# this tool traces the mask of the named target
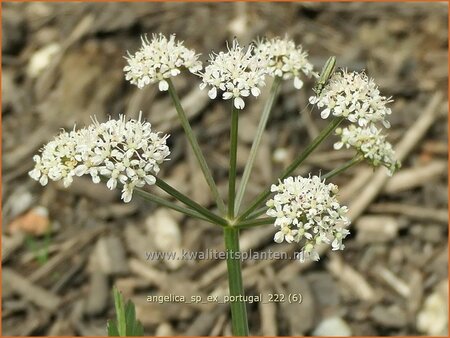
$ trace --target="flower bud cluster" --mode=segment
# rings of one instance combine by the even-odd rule
[[[202,80],[199,88],[203,89],[208,86],[210,87],[208,94],[211,99],[217,98],[218,90],[223,91],[222,98],[226,100],[233,99],[233,104],[236,109],[243,109],[245,105],[244,98],[252,95],[256,97],[260,95],[260,88],[265,85],[265,77],[267,70],[267,61],[257,56],[253,53],[253,47],[251,44],[246,50],[238,44],[235,39],[230,49],[229,46],[227,52],[214,53],[210,55],[210,64],[199,74]]]
[[[159,35],[153,34],[151,42],[146,37],[142,37],[142,47],[133,55],[129,54],[126,58],[128,64],[124,67],[125,77],[131,84],[135,84],[138,88],[142,88],[147,85],[158,82],[160,91],[164,91],[168,90],[169,85],[166,79],[177,76],[183,68],[189,69],[190,73],[196,73],[202,69],[202,65],[195,51],[184,47],[183,42],[175,40],[175,35],[171,35],[169,39],[160,33]]]
[[[166,143],[167,135],[163,136],[152,131],[150,123],[141,121],[141,113],[139,119],[126,121],[124,116],[120,116],[118,120],[111,119],[104,123],[98,123],[95,119],[93,124],[85,128],[61,133],[41,149],[41,154],[33,157],[36,166],[28,174],[42,185],[47,185],[49,179],[53,181],[63,181],[64,186],[68,187],[72,182],[74,176],[90,175],[94,183],[100,183],[100,175],[107,178],[106,186],[110,189],[115,189],[120,182],[123,186],[121,199],[125,202],[130,202],[134,187],[141,187],[147,184],[151,185],[155,183],[155,176],[159,171],[159,164],[166,160],[170,153],[169,149]]]
[[[308,54],[303,50],[301,45],[296,45],[294,41],[287,38],[282,39],[278,37],[277,38],[261,40],[256,43],[255,54],[261,59],[268,60],[267,70],[269,75],[275,77],[280,77],[285,80],[294,79],[294,87],[297,89],[301,89],[303,85],[301,78],[302,73],[308,77],[313,76],[313,65],[307,60]]]
[[[339,188],[332,183],[326,184],[317,176],[305,178],[299,177],[288,177],[278,184],[271,186],[271,191],[277,194],[265,204],[268,206],[267,215],[276,219],[274,224],[279,230],[274,237],[274,241],[278,243],[285,241],[289,243],[293,242],[301,243],[300,261],[308,259],[318,260],[319,256],[316,250],[318,244],[323,243],[331,244],[333,250],[342,250],[344,246],[341,241],[350,233],[345,227],[350,223],[346,216],[348,210],[346,206],[341,206],[336,197]]]

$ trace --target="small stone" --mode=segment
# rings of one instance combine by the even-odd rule
[[[350,328],[348,324],[340,317],[335,316],[333,317],[328,317],[321,321],[312,334],[314,336],[350,336],[352,333]]]
[[[417,317],[417,329],[424,334],[431,336],[448,336],[448,280],[444,280],[435,287],[434,292],[425,299],[423,306]]]
[[[166,322],[162,322],[164,323],[159,324],[156,330],[155,335],[155,336],[159,336],[166,337],[174,335],[174,331],[170,323]]]
[[[23,215],[18,217],[9,224],[9,229],[11,233],[14,233],[20,231],[37,236],[45,235],[51,228],[51,223],[49,219],[48,211],[45,207],[39,206],[32,209]]]
[[[399,228],[399,224],[396,218],[385,216],[363,216],[358,219],[355,224],[357,231],[357,235],[356,240],[362,243],[386,242],[396,238]]]
[[[338,308],[340,301],[339,289],[335,280],[329,273],[325,272],[315,272],[308,274],[307,278],[310,283],[314,297],[317,300],[319,313],[324,317],[328,316],[334,313]]]
[[[123,274],[128,272],[128,263],[124,246],[120,238],[114,235],[109,235],[109,236],[100,238],[97,243],[96,248],[96,258],[99,265],[100,270],[104,273],[108,275],[117,274]]]
[[[315,322],[315,318],[317,317],[315,300],[311,288],[309,281],[306,279],[299,277],[300,278],[295,278],[289,281],[286,292],[290,294],[297,293],[302,294],[302,300],[301,304],[293,303],[292,304],[286,303],[281,303],[284,310],[287,315],[290,328],[290,335],[295,336],[301,336],[306,334],[306,332],[312,329]]]
[[[36,78],[49,66],[51,62],[60,51],[62,47],[56,43],[51,43],[36,51],[31,57],[28,64],[27,71],[28,75],[32,78]]]
[[[165,209],[159,209],[146,219],[146,226],[149,234],[156,248],[157,249],[163,252],[176,252],[178,256],[180,254],[182,237],[178,223],[172,215],[171,212]],[[183,260],[171,259],[167,259],[163,262],[171,269],[177,269],[183,264]]]
[[[273,161],[276,163],[282,163],[286,161],[287,161],[290,156],[289,151],[285,148],[276,148],[273,154]]]
[[[371,312],[370,316],[376,323],[389,328],[401,328],[407,325],[407,318],[406,314],[400,307],[396,305],[386,306],[377,305]]]

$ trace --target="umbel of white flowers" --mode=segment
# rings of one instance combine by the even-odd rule
[[[363,128],[353,125],[348,126],[350,127],[339,128],[335,131],[342,139],[334,144],[334,149],[340,149],[345,146],[347,148],[353,147],[359,153],[360,153],[375,167],[382,165],[389,169],[389,175],[391,175],[400,167],[400,163],[395,158],[395,153],[390,143],[385,140],[385,135],[381,135],[381,130],[374,126]]]
[[[294,79],[294,87],[300,90],[303,86],[303,82],[300,76],[303,74],[309,77],[316,75],[313,71],[313,65],[307,60],[308,52],[304,51],[301,45],[296,45],[294,41],[287,38],[282,39],[278,37],[271,39],[265,39],[257,41],[254,54],[259,58],[267,60],[267,74],[273,77],[280,77],[285,80]]]
[[[319,256],[316,250],[316,246],[321,243],[331,244],[333,250],[342,250],[344,246],[341,241],[350,233],[345,227],[351,222],[346,218],[347,206],[340,206],[336,196],[339,188],[332,183],[326,184],[317,176],[305,178],[299,177],[288,177],[278,184],[271,186],[271,191],[277,193],[266,204],[269,208],[266,213],[269,217],[275,217],[275,227],[280,228],[273,239],[278,243],[285,241],[289,243],[294,242],[301,244],[300,260],[303,261],[307,259],[318,260]]]
[[[94,183],[100,183],[100,175],[108,179],[106,184],[109,189],[116,189],[118,181],[123,185],[121,197],[125,203],[131,200],[134,187],[141,187],[147,184],[151,185],[155,183],[155,176],[159,171],[159,164],[168,159],[170,152],[166,142],[168,135],[162,136],[152,131],[150,122],[141,121],[141,112],[138,120],[130,120],[126,121],[124,115],[100,124],[94,119],[93,124],[85,128],[68,132],[63,131],[41,149],[41,154],[33,157],[36,166],[28,174],[34,179],[38,181],[43,185],[47,184],[49,179],[53,181],[62,180],[65,188],[71,184],[74,176],[90,175]]]
[[[126,80],[140,88],[158,82],[160,91],[166,91],[169,87],[167,80],[180,74],[182,69],[186,69],[202,78],[201,89],[209,87],[208,96],[212,99],[216,99],[219,90],[223,99],[228,100],[232,99],[236,109],[243,109],[245,105],[244,98],[251,95],[255,97],[260,95],[260,88],[265,85],[265,76],[280,77],[286,80],[293,78],[295,88],[300,89],[303,85],[301,73],[309,77],[314,74],[312,65],[307,58],[307,53],[303,51],[302,46],[287,38],[265,39],[252,44],[245,49],[235,39],[225,52],[211,53],[209,63],[202,72],[202,65],[195,51],[184,47],[183,42],[175,40],[175,35],[171,35],[169,39],[161,34],[153,34],[152,39],[148,40],[146,36],[142,37],[142,45],[138,51],[125,57],[128,63],[124,68]]]
[[[183,42],[175,40],[175,35],[171,35],[169,39],[161,34],[153,34],[151,42],[146,36],[142,37],[142,47],[133,55],[129,54],[126,58],[128,65],[124,67],[125,74],[125,78],[140,88],[150,84],[158,82],[160,91],[167,91],[169,86],[166,79],[177,76],[183,68],[187,69],[191,72],[194,73],[202,69],[202,65],[195,51],[184,47]]]
[[[349,122],[357,124],[362,127],[380,122],[387,128],[391,127],[386,118],[391,114],[391,109],[387,107],[388,103],[392,102],[391,98],[387,98],[381,95],[379,90],[373,79],[369,78],[362,72],[347,72],[345,69],[335,72],[320,95],[312,96],[309,100],[311,104],[316,104],[319,109],[322,109],[321,116],[324,120],[331,115],[345,117]]]
[[[253,52],[253,47],[251,44],[246,50],[239,46],[238,42],[234,39],[231,49],[229,46],[227,52],[214,53],[210,55],[210,63],[200,74],[203,82],[200,86],[201,90],[210,85],[211,89],[208,92],[208,96],[212,99],[216,98],[218,89],[223,92],[222,97],[224,100],[233,99],[234,106],[238,109],[243,109],[245,105],[243,98],[248,97],[250,94],[257,97],[261,94],[260,87],[265,86],[265,76],[267,72],[267,59],[258,58]]]

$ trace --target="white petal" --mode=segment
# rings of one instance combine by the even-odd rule
[[[39,180],[39,183],[43,186],[45,186],[48,182],[48,176],[46,175],[42,175]]]
[[[341,149],[343,146],[343,142],[336,142],[334,145],[334,149],[337,150]]]
[[[294,87],[297,89],[301,89],[303,86],[303,82],[299,77],[295,77],[294,80]]]
[[[278,231],[274,236],[274,241],[277,243],[282,243],[284,239],[284,236],[282,232],[280,231]]]
[[[169,85],[167,81],[163,80],[159,82],[159,90],[162,91],[167,91],[169,87]]]
[[[77,176],[81,176],[85,174],[87,170],[87,169],[86,165],[81,165],[77,166],[74,170],[75,175]]]
[[[37,169],[34,169],[28,173],[30,177],[37,181],[37,179],[38,181],[41,175],[41,171]]]
[[[255,87],[254,86],[251,90],[252,95],[256,97],[258,97],[259,96],[261,92],[259,88]]]
[[[115,189],[117,185],[117,181],[116,179],[110,178],[107,183],[107,187],[111,190]]]
[[[215,99],[217,95],[217,91],[216,87],[211,88],[208,92],[208,95],[210,99]]]
[[[122,189],[122,194],[121,196],[122,200],[126,203],[130,202],[132,197],[132,190],[127,187],[126,188],[124,187],[123,191]]]
[[[324,119],[328,118],[328,115],[329,117],[331,111],[330,110],[329,108],[326,109],[321,112],[321,118]]]
[[[223,99],[227,100],[232,98],[233,96],[231,92],[224,92],[222,96],[223,98]]]
[[[156,180],[154,176],[150,175],[148,175],[144,177],[144,179],[147,184],[151,185],[155,184]]]
[[[234,105],[236,109],[243,109],[245,106],[244,100],[240,97],[236,97],[234,100]]]

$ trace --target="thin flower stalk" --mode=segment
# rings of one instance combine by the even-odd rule
[[[188,197],[177,190],[165,182],[157,178],[156,179],[155,184],[167,193],[175,198],[193,209],[213,222],[219,225],[224,226],[228,226],[228,222],[221,217],[213,213],[204,207],[192,200]]]
[[[143,199],[154,203],[161,206],[166,207],[179,212],[185,215],[193,217],[211,223],[215,224],[215,222],[207,218],[196,211],[189,208],[184,207],[153,194],[143,190],[139,188],[135,188],[135,193]]]
[[[323,131],[317,136],[297,158],[292,162],[290,166],[285,169],[278,179],[284,179],[290,175],[323,141],[323,140],[333,132],[343,120],[343,117],[335,117]],[[270,187],[268,187],[256,197],[254,201],[237,219],[237,223],[247,218],[259,205],[265,201],[270,194]]]
[[[358,155],[346,162],[342,165],[336,168],[322,176],[320,176],[324,179],[329,179],[336,176],[341,173],[345,171],[351,167],[357,164],[362,162],[365,158],[361,155]]]
[[[273,224],[275,219],[276,218],[270,217],[266,217],[264,218],[248,219],[241,222],[235,225],[235,227],[241,229],[245,228],[249,228],[264,225]],[[267,207],[265,207],[263,213],[267,211]]]
[[[244,171],[242,177],[236,196],[235,205],[235,211],[238,212],[241,205],[250,176],[263,134],[267,124],[268,119],[274,103],[278,94],[282,78],[277,76],[274,80],[270,92],[269,97],[266,103],[259,122],[256,133]]]
[[[228,203],[228,216],[229,220],[234,219],[235,213],[235,193],[237,162],[237,153],[238,133],[239,111],[233,104],[232,109],[231,119],[230,138],[230,146],[229,177]]]
[[[168,90],[170,95],[172,99],[178,115],[181,124],[184,130],[195,155],[198,161],[206,181],[211,191],[219,209],[223,214],[225,211],[225,206],[223,201],[219,193],[218,189],[211,172],[209,168],[205,158],[201,150],[196,137],[191,127],[188,119],[185,113],[175,89],[171,80],[167,78],[168,86]]]

